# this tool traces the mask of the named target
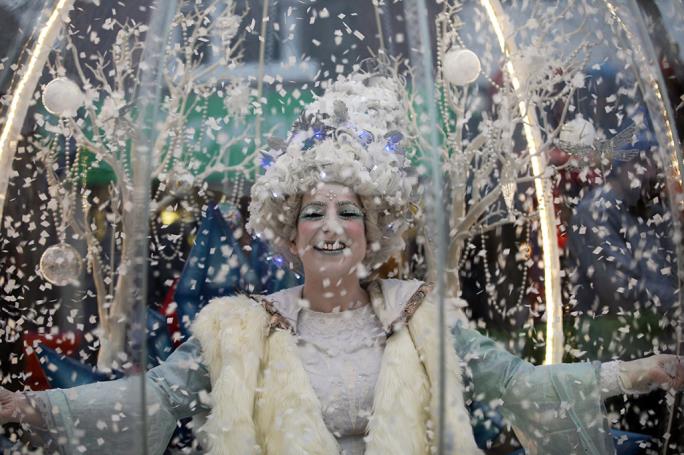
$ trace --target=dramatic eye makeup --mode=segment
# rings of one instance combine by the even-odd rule
[[[321,218],[325,216],[326,206],[324,203],[317,202],[313,202],[306,205],[300,209],[299,220],[316,220]]]
[[[311,202],[300,209],[299,220],[308,220],[306,221],[318,220],[325,217],[327,208],[326,204],[321,202]],[[364,212],[358,205],[350,201],[341,201],[336,204],[337,208],[337,214],[339,218],[347,220],[360,219],[364,219]]]
[[[364,213],[362,209],[356,204],[350,201],[343,201],[337,204],[338,216],[344,219],[360,219],[364,218]]]

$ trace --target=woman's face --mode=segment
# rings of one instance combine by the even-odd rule
[[[356,272],[358,266],[364,259],[367,247],[365,234],[364,213],[357,195],[344,185],[330,183],[326,183],[303,195],[301,207],[297,223],[297,233],[291,249],[302,261],[305,276],[309,278],[316,276],[331,279],[331,285],[335,284],[334,280]]]

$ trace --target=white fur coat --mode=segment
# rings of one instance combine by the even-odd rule
[[[201,311],[193,326],[193,334],[201,342],[204,361],[210,373],[212,410],[201,430],[206,434],[210,453],[214,455],[244,454],[291,455],[331,455],[340,453],[337,441],[324,425],[320,404],[296,351],[296,338],[288,328],[288,312],[245,296],[215,299]],[[422,283],[414,281],[384,280],[369,288],[374,311],[389,333],[375,390],[372,414],[366,439],[366,455],[420,455],[432,453],[436,442],[438,353],[435,305],[427,298],[428,290]],[[445,437],[447,453],[462,455],[481,454],[475,443],[468,413],[464,404],[460,361],[452,349],[447,349],[447,380]]]

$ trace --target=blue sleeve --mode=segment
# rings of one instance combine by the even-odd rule
[[[197,340],[191,339],[182,345],[163,363],[150,371],[144,376],[134,376],[114,381],[95,383],[64,390],[58,389],[30,394],[41,414],[46,427],[37,431],[46,447],[63,454],[107,454],[142,453],[142,444],[146,441],[149,454],[163,454],[174,431],[178,419],[189,417],[209,410],[205,400],[210,390],[210,380],[206,369],[200,360],[200,346]]]
[[[501,413],[514,429],[519,439],[529,454],[583,453],[595,455],[614,454],[614,447],[609,434],[599,388],[599,363],[582,363],[535,366],[511,354],[492,340],[466,327],[463,322],[457,322],[452,329],[455,350],[466,366],[471,379],[474,399],[484,402]]]

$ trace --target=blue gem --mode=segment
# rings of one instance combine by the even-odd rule
[[[388,144],[398,144],[403,138],[403,134],[398,131],[394,130],[389,132],[385,135],[385,139],[387,139]]]
[[[326,130],[322,127],[314,127],[314,133],[313,138],[318,141],[325,139],[326,135]]]
[[[274,157],[267,153],[263,152],[261,154],[260,165],[263,169],[267,169],[273,164],[275,160]]]
[[[374,135],[370,132],[366,130],[361,130],[358,132],[358,136],[362,144],[366,146],[370,145],[374,140]]]
[[[396,153],[400,151],[399,144],[403,138],[403,134],[398,131],[390,131],[384,136],[387,141],[387,143],[385,147],[385,151],[392,153]]]

